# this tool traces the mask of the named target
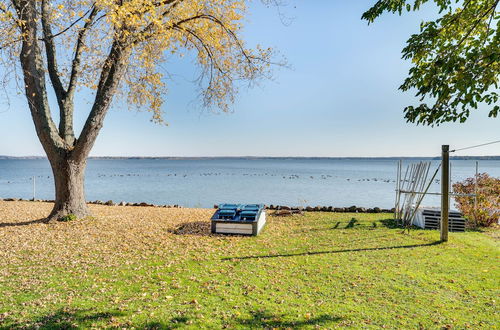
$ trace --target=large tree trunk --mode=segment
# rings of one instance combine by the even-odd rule
[[[59,220],[65,216],[73,214],[79,219],[90,216],[90,211],[87,206],[85,197],[84,186],[84,177],[86,165],[86,159],[82,161],[76,161],[68,156],[59,156],[54,159],[50,159],[55,182],[55,205],[50,215],[48,216],[47,221]]]
[[[86,204],[84,189],[84,175],[87,158],[101,128],[106,114],[126,68],[126,63],[131,51],[131,43],[125,43],[125,34],[116,34],[108,56],[102,66],[93,106],[78,139],[75,138],[73,128],[73,97],[79,75],[81,55],[83,51],[85,34],[99,10],[95,6],[79,33],[68,87],[63,86],[57,66],[56,48],[50,25],[49,1],[13,0],[13,4],[18,15],[22,34],[22,47],[19,55],[23,72],[26,96],[37,134],[51,164],[55,182],[55,205],[47,221],[58,220],[69,215],[74,215],[79,219],[89,216],[90,212]],[[60,110],[60,124],[58,130],[52,118],[47,91],[46,78],[48,72]],[[42,22],[43,39],[37,31],[40,18]],[[46,51],[45,60],[42,54],[43,47]],[[43,41],[44,47],[39,45]]]

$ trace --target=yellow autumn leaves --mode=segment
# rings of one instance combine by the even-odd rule
[[[155,122],[162,122],[161,109],[166,91],[164,75],[168,70],[167,55],[176,54],[183,56],[188,54],[195,55],[198,65],[201,70],[199,81],[204,105],[228,111],[237,91],[237,82],[243,80],[254,80],[266,75],[269,69],[271,49],[248,50],[239,35],[246,12],[245,0],[130,0],[126,1],[104,0],[48,1],[49,21],[56,45],[60,77],[67,84],[71,73],[71,66],[78,36],[85,24],[89,27],[83,44],[83,50],[80,63],[81,69],[80,86],[95,90],[112,42],[120,42],[130,55],[126,64],[126,72],[122,81],[121,92],[127,95],[129,104],[151,111]],[[0,1],[0,32],[10,37],[8,42],[1,42],[4,46],[13,49],[19,48],[21,38],[15,23],[17,14],[9,1]],[[38,0],[40,8],[42,1]]]

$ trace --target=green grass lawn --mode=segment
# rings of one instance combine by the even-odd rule
[[[163,246],[153,239],[147,249],[140,249],[132,258],[133,243],[126,249],[111,244],[114,235],[109,235],[95,244],[110,245],[99,250],[89,246],[89,255],[83,250],[60,262],[48,252],[41,253],[38,259],[36,249],[19,250],[16,261],[1,260],[3,269],[0,275],[0,328],[136,327],[141,328],[306,328],[348,326],[359,328],[497,328],[500,320],[496,301],[499,295],[499,244],[492,234],[479,232],[451,233],[449,243],[438,244],[439,231],[412,230],[409,235],[394,227],[389,214],[360,214],[308,213],[304,216],[271,219],[259,237],[210,236],[206,234],[209,222],[181,225],[202,227],[199,233],[187,234],[181,230],[174,233],[150,232],[151,237],[161,235],[172,244]],[[65,248],[64,244],[40,240],[41,250],[48,251]],[[29,231],[30,224],[22,228]]]

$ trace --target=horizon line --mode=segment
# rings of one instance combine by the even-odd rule
[[[89,156],[88,159],[219,159],[223,158],[236,159],[282,159],[286,158],[301,159],[372,159],[393,159],[397,158],[402,159],[418,158],[422,159],[427,158],[440,158],[440,155],[432,156],[263,156],[241,155],[236,156]],[[47,155],[32,155],[20,156],[0,155],[0,159],[47,159]],[[500,158],[500,155],[450,155],[450,158]]]

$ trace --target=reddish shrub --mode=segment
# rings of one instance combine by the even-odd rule
[[[468,225],[470,228],[487,227],[498,222],[500,218],[500,178],[491,177],[486,173],[477,174],[477,196],[476,198],[468,196],[460,197],[455,197],[456,205],[468,220]],[[476,178],[472,177],[464,180],[464,181],[453,184],[453,192],[461,194],[474,194],[476,185]]]

